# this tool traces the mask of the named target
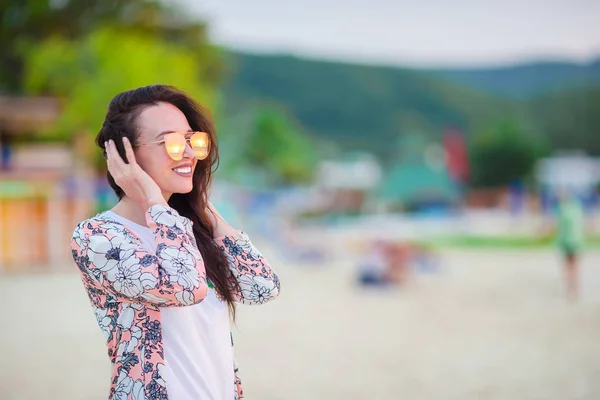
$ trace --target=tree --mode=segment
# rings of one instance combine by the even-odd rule
[[[244,176],[251,170],[267,179],[269,184],[285,184],[306,182],[312,179],[318,157],[315,142],[307,135],[296,121],[278,107],[261,105],[238,115],[238,118],[230,118],[220,130],[221,146],[226,149],[226,153],[222,159],[224,163],[224,169],[230,177],[240,174]]]
[[[530,102],[529,108],[539,130],[547,137],[553,148],[564,150],[582,150],[591,155],[600,155],[600,87],[586,87],[578,89],[553,93],[536,99]]]
[[[315,167],[316,155],[313,143],[302,133],[294,122],[285,113],[273,108],[262,108],[257,112],[250,138],[248,153],[249,163],[256,165],[263,166],[273,171],[283,182],[288,183],[306,181],[311,178]]]
[[[201,72],[209,69],[210,64],[219,62],[219,53],[210,46],[198,47],[198,51],[204,55],[201,61],[186,45],[169,42],[158,35],[142,34],[131,29],[120,27],[109,27],[96,30],[78,40],[71,40],[60,37],[52,37],[43,41],[27,55],[25,69],[25,88],[27,92],[50,94],[61,97],[65,106],[59,120],[50,133],[58,139],[68,140],[75,134],[84,133],[93,136],[100,128],[109,102],[113,96],[122,91],[150,84],[162,83],[174,85],[184,90],[204,105],[211,108],[216,106],[216,82],[202,77]]]
[[[479,187],[497,187],[506,185],[516,179],[523,179],[528,177],[532,171],[536,161],[546,152],[546,146],[544,141],[528,134],[514,121],[502,121],[489,132],[476,137],[472,147],[471,155],[472,175],[471,185]]]
[[[199,57],[204,56],[203,51],[206,46],[206,27],[203,22],[194,20],[174,4],[155,0],[0,0],[0,78],[0,92],[15,93],[23,93],[22,79],[27,56],[31,48],[35,48],[39,42],[51,37],[59,37],[66,40],[76,40],[102,28],[109,26],[127,28],[144,35],[158,36],[167,41],[187,46]],[[209,67],[198,71],[201,76],[215,78],[223,69],[222,65],[206,63]]]
[[[44,0],[3,0],[0,9],[0,18],[2,22],[0,26],[0,92],[18,93],[22,92],[21,80],[24,64],[24,56],[28,49],[36,45],[40,40],[55,35],[70,39],[79,37],[109,21],[115,22],[123,20],[128,15],[138,15],[141,8],[157,7],[155,2],[134,0],[117,1],[111,0],[89,0],[85,1],[67,0],[60,1]]]

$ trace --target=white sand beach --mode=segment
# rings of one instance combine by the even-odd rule
[[[600,326],[600,252],[588,252],[583,261],[583,296],[578,304],[568,304],[563,297],[559,257],[551,250],[455,250],[443,252],[442,271],[433,275],[417,275],[411,286],[400,290],[375,291],[358,289],[353,282],[353,260],[350,256],[320,268],[283,263],[273,249],[262,247],[263,253],[270,258],[282,281],[282,294],[276,302],[260,307],[239,307],[234,337],[247,399],[273,400],[318,399],[455,399],[560,400],[600,398],[600,347],[598,343]],[[0,275],[0,302],[4,306],[0,345],[3,361],[0,365],[0,398],[6,400],[91,400],[107,398],[109,367],[103,340],[74,266],[71,273],[20,276]]]

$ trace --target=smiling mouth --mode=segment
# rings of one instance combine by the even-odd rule
[[[180,176],[189,177],[192,175],[192,167],[190,166],[184,166],[180,167],[174,168],[172,170]]]

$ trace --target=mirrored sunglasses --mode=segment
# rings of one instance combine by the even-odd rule
[[[195,131],[197,132],[171,132],[164,135],[162,140],[150,142],[144,144],[140,144],[137,146],[144,146],[154,144],[164,144],[165,149],[170,157],[175,161],[180,161],[183,157],[186,148],[186,144],[189,144],[195,155],[198,160],[203,160],[208,157],[210,150],[210,136],[205,132]]]

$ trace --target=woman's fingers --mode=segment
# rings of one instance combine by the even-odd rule
[[[111,139],[105,145],[107,156],[107,166],[109,170],[113,176],[117,173],[122,172],[125,164],[118,152],[114,143]]]
[[[115,143],[111,140],[105,144],[107,159],[107,168],[117,184],[129,198],[138,203],[143,207],[147,209],[150,205],[159,204],[167,204],[163,197],[159,187],[145,171],[137,164],[132,145],[129,141],[123,138],[123,145],[128,163],[120,156]]]
[[[128,138],[127,137],[123,137],[123,143],[126,155],[127,161],[127,163],[131,165],[135,165],[137,164],[134,152],[131,144]]]
[[[114,156],[113,149],[111,145],[111,140],[104,142],[105,148],[107,165],[110,169],[111,166],[114,166]]]

